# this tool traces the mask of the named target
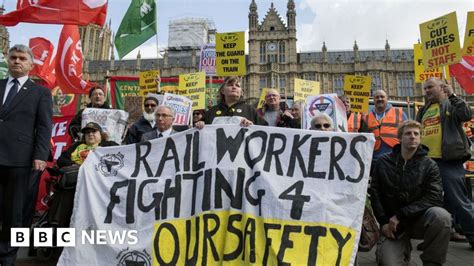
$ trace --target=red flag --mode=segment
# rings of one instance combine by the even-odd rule
[[[461,62],[456,64],[450,65],[449,69],[451,76],[455,78],[460,85],[466,92],[466,93],[470,94],[474,93],[474,56],[463,56]]]
[[[34,75],[42,79],[46,83],[48,88],[54,88],[56,79],[53,73],[55,65],[53,55],[54,47],[52,43],[48,40],[40,37],[36,37],[29,40],[29,46],[33,53],[34,57],[34,69],[28,74]]]
[[[17,9],[4,15],[0,16],[0,25],[9,26],[14,26],[21,22],[48,24],[61,24],[84,25],[92,23],[103,26],[106,18],[107,6],[108,0],[33,0],[35,1],[18,0],[17,5]]]
[[[60,36],[56,58],[56,74],[57,84],[62,90],[65,93],[83,94],[88,93],[89,88],[93,85],[82,79],[82,70],[83,62],[82,49],[78,26],[76,25],[64,25]]]

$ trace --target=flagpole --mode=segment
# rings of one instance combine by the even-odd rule
[[[158,69],[159,57],[159,50],[158,29],[158,13],[157,15],[158,11],[157,5],[155,0],[154,2],[155,4],[155,29],[156,35],[155,33],[156,45],[157,56],[156,65],[156,69]]]

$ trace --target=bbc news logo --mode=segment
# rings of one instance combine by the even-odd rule
[[[11,247],[26,247],[30,246],[30,240],[33,239],[33,245],[36,247],[73,247],[77,245],[76,236],[76,228],[48,228],[33,228],[33,238],[31,238],[31,228],[11,228]],[[80,239],[80,244],[103,245],[117,244],[136,245],[138,242],[138,234],[137,230],[81,230]]]

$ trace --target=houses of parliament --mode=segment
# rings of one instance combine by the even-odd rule
[[[332,51],[323,42],[320,51],[297,52],[297,43],[296,30],[297,16],[294,0],[287,0],[286,23],[272,4],[263,16],[263,20],[259,20],[259,10],[255,0],[251,0],[248,13],[248,36],[247,73],[243,80],[243,89],[245,98],[252,98],[259,97],[262,88],[279,88],[282,94],[292,95],[294,87],[294,78],[318,81],[321,87],[321,93],[343,93],[343,83],[345,74],[367,75],[372,77],[372,91],[382,89],[386,91],[390,99],[404,100],[408,99],[422,101],[423,95],[421,84],[416,84],[414,78],[413,49],[391,49],[389,41],[381,45],[381,49],[373,50],[367,50],[359,49],[356,40],[352,45],[352,49],[344,51]],[[139,52],[136,59],[116,60],[114,54],[110,22],[103,28],[93,25],[79,28],[83,46],[84,64],[84,76],[92,81],[104,82],[106,76],[137,76],[140,71],[159,69],[162,77],[176,77],[180,74],[199,72],[199,59],[200,45],[168,47],[164,50],[161,58],[142,59]],[[0,30],[0,47],[5,54],[8,47],[8,31],[1,25]],[[466,96],[465,92],[453,80],[455,91],[458,95]],[[215,29],[211,29],[207,38],[211,42],[215,39]]]

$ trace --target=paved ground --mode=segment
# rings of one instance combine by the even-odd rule
[[[474,266],[474,251],[471,250],[468,243],[460,243],[450,242],[447,259],[446,265],[451,266]],[[27,256],[27,249],[20,249],[19,256],[16,265],[19,266],[34,266],[38,265],[43,266],[55,265],[55,263],[51,261],[46,261],[36,258]],[[358,257],[359,262],[359,266],[376,266],[377,264],[375,261],[375,248],[370,252],[359,252]],[[421,252],[416,250],[412,252],[412,259],[409,265],[411,266],[418,265],[423,265],[419,257]],[[412,242],[414,249],[420,241],[413,240]]]
[[[462,243],[450,242],[448,249],[447,262],[443,265],[458,266],[474,266],[474,251],[471,250],[468,243]],[[359,252],[358,256],[359,262],[359,266],[376,266],[377,264],[375,261],[375,248],[370,252]],[[416,240],[412,240],[412,245],[415,250],[412,252],[410,266],[417,265],[423,265],[419,257],[421,251],[416,251],[416,245],[422,241]]]

